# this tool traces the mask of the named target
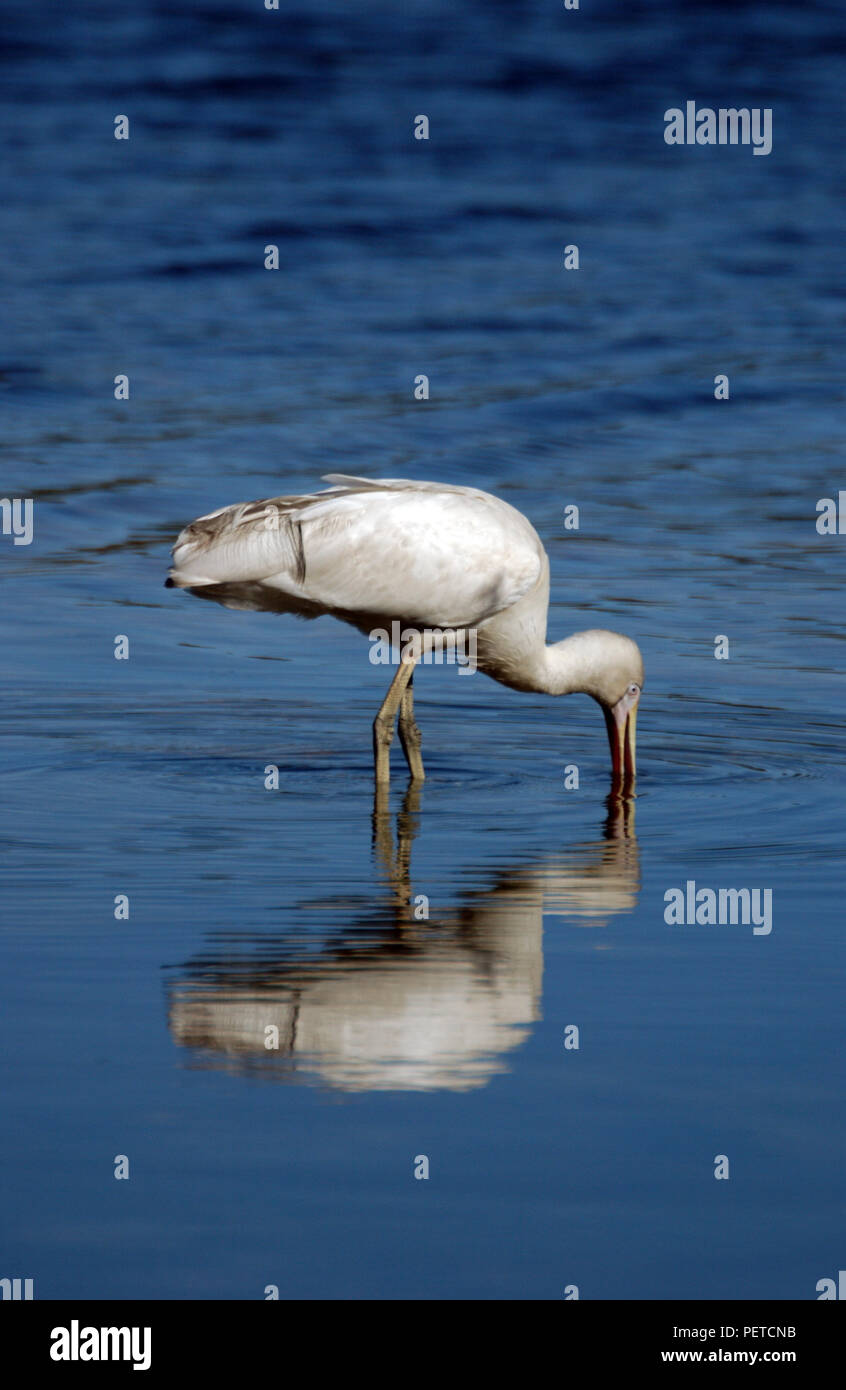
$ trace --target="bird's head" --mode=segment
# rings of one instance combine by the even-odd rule
[[[590,692],[602,708],[608,734],[612,760],[612,776],[615,783],[633,784],[636,770],[636,721],[638,705],[644,681],[644,671],[642,655],[636,643],[622,634],[604,632],[594,686]]]
[[[638,645],[627,636],[610,631],[595,629],[576,633],[549,649],[549,662],[555,668],[550,693],[567,693],[584,692],[596,700],[602,708],[610,741],[614,782],[632,783],[635,775],[635,727],[638,703],[644,680],[643,660]]]

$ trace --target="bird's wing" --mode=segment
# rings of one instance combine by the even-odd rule
[[[347,492],[354,491],[404,491],[429,492],[488,496],[492,495],[465,486],[406,479],[369,479],[353,475],[333,473],[322,476],[322,481],[332,484],[331,491],[343,490]]]
[[[303,573],[302,537],[298,518],[309,497],[279,497],[238,504],[218,509],[195,520],[180,533],[173,548],[172,580],[179,585],[194,586],[225,582],[260,581],[278,572],[288,572],[295,578]]]
[[[226,508],[199,519],[181,533],[174,548],[173,581],[184,586],[247,581],[258,582],[331,612],[375,615],[430,627],[473,626],[513,605],[536,584],[543,568],[544,548],[527,519],[502,500],[475,489],[398,479],[374,481],[329,474],[330,489],[306,496],[273,498]]]

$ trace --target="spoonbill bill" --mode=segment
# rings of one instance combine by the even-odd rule
[[[601,705],[609,737],[614,789],[630,792],[635,782],[635,719],[644,678],[640,649],[629,637],[599,628],[578,632],[550,646],[546,642],[550,566],[542,541],[526,517],[503,499],[471,487],[398,479],[372,480],[332,473],[322,480],[332,485],[318,493],[278,497],[225,506],[194,521],[177,536],[168,583],[234,607],[293,613],[310,618],[329,614],[369,634],[400,624],[404,644],[393,680],[372,725],[376,784],[389,781],[389,752],[396,720],[412,779],[424,779],[420,735],[413,712],[413,672],[422,655],[449,647],[458,633],[473,633],[477,668],[512,689],[556,695],[586,693]]]

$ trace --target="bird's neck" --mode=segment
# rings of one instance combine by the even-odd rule
[[[535,688],[551,695],[564,695],[577,692],[592,694],[595,687],[597,675],[596,652],[591,643],[584,640],[587,634],[579,632],[553,644],[545,646],[540,654],[539,673],[541,681]]]
[[[590,693],[596,677],[596,650],[586,633],[577,633],[551,645],[545,644],[549,588],[549,565],[544,552],[542,571],[535,588],[521,600],[483,625],[478,632],[478,667],[500,682],[518,690],[558,695],[586,691]]]
[[[546,645],[542,635],[512,632],[509,642],[498,642],[490,648],[480,640],[479,667],[500,682],[520,691],[559,695],[579,692],[592,693],[596,679],[596,653],[591,644],[583,639],[587,634],[577,633],[552,645]]]

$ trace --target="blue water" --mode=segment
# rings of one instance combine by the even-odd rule
[[[843,1186],[844,538],[816,533],[816,502],[843,487],[844,338],[842,115],[846,21],[837,4],[587,4],[577,13],[540,0],[281,3],[275,14],[255,0],[10,4],[3,15],[3,496],[35,499],[33,544],[2,537],[4,707],[0,1277],[34,1277],[36,1297],[261,1299],[268,1284],[292,1298],[560,1298],[570,1284],[585,1298],[807,1298],[843,1265]],[[522,695],[448,669],[423,669],[414,685],[429,780],[409,796],[397,747],[390,804],[373,809],[369,726],[387,683],[361,636],[341,624],[227,610],[162,587],[174,535],[192,518],[227,502],[314,489],[327,471],[468,483],[500,494],[532,518],[552,565],[551,635],[604,625],[635,637],[645,654],[637,803],[609,815],[606,734],[591,701]],[[663,111],[685,104],[773,108],[773,153],[665,145]],[[664,892],[686,884],[772,889],[774,928],[665,924]],[[112,139],[115,115],[130,116],[130,141]],[[580,246],[580,270],[563,270],[564,245]],[[412,399],[417,374],[430,376],[430,401]],[[429,114],[429,142],[411,136],[417,114]],[[130,375],[130,400],[113,399],[117,374]],[[263,269],[266,244],[279,245],[280,270]],[[730,400],[713,399],[718,373],[729,375]],[[569,503],[581,508],[577,533],[562,524]],[[716,1155],[730,1159],[730,1180],[714,1180]],[[129,1181],[114,1180],[116,1154],[129,1158]],[[114,660],[116,636],[129,637],[130,660]],[[714,659],[715,636],[729,637],[730,659]]]

